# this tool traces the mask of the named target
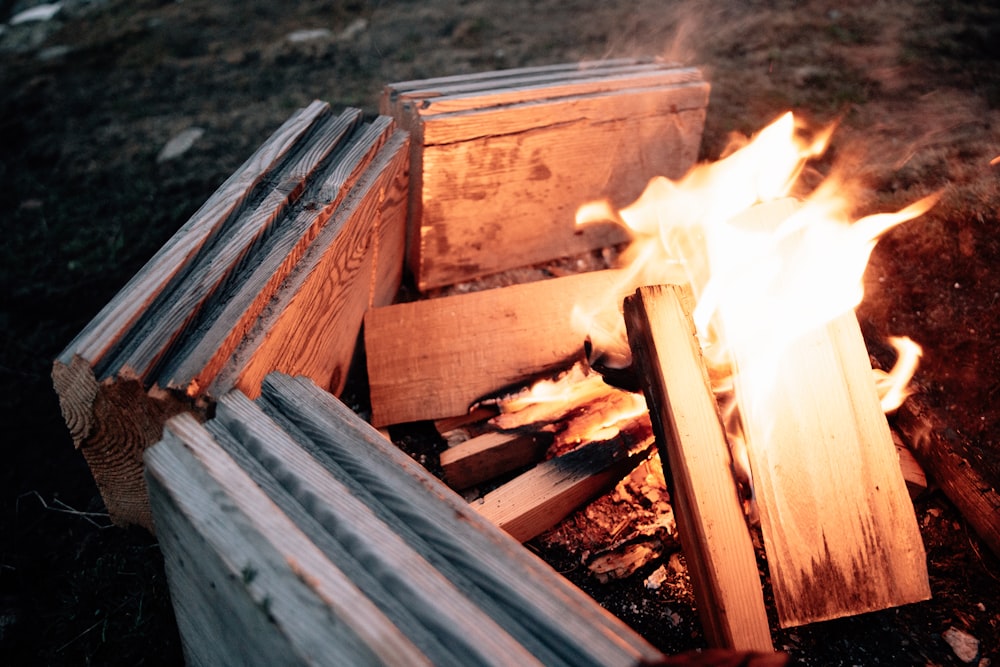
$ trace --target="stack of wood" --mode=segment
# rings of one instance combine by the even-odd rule
[[[160,438],[165,418],[182,411],[202,413],[216,398],[235,386],[255,396],[266,373],[275,369],[306,375],[333,392],[340,392],[353,356],[363,314],[370,306],[390,303],[398,289],[402,273],[409,138],[385,115],[365,123],[357,108],[334,115],[326,103],[316,102],[292,116],[242,165],[54,361],[53,380],[76,446],[82,450],[113,519],[120,524],[151,525],[142,474],[142,451]]]
[[[575,213],[582,203],[604,197],[621,206],[636,199],[652,176],[681,177],[697,157],[710,89],[698,69],[659,61],[626,59],[497,71],[388,84],[380,106],[382,114],[391,115],[414,136],[411,172],[408,262],[420,290],[447,285],[511,268],[544,262],[554,257],[573,255],[628,240],[617,224],[575,226]]]
[[[779,621],[787,627],[927,599],[929,592],[923,547],[891,434],[877,397],[866,350],[852,312],[791,352],[780,373],[787,392],[771,422],[746,424],[752,441],[751,462]],[[674,291],[642,291],[626,300],[630,337],[656,428],[660,457],[673,482],[670,493],[710,644],[754,651],[771,647],[756,558],[733,476],[731,459],[688,310]],[[544,281],[373,309],[366,317],[365,332],[374,423],[451,418],[466,411],[481,396],[581,354],[584,333],[574,330],[569,306],[612,290],[632,290],[614,270],[557,278]],[[493,502],[489,494],[471,504],[520,539],[529,539],[532,510],[558,485],[546,466],[559,469],[556,458],[500,488],[502,500]],[[491,436],[442,455],[446,473],[468,482],[468,471],[451,467],[469,455],[498,458],[507,446],[528,457],[533,445],[522,436]],[[424,332],[419,346],[403,342],[413,329]],[[490,465],[479,459],[473,469],[488,469]],[[620,478],[628,469],[612,472]]]
[[[162,441],[145,453],[151,501],[187,660],[192,664],[417,664],[630,665],[662,661],[661,654],[519,544],[473,511],[468,504],[326,391],[307,380],[273,373],[264,381],[262,395],[253,402],[237,390],[220,398],[215,417],[202,425],[192,415],[180,415],[168,421]]]

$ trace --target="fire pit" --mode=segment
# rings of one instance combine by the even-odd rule
[[[654,174],[679,178],[693,161],[708,91],[696,70],[632,61],[493,73],[477,77],[399,84],[388,88],[383,107],[411,137],[399,132],[386,115],[365,124],[356,110],[334,116],[318,102],[295,116],[246,163],[59,358],[53,374],[68,424],[87,457],[115,520],[151,525],[141,475],[141,452],[161,437],[164,420],[180,412],[206,420],[233,387],[256,399],[271,370],[307,376],[334,395],[344,388],[364,313],[375,424],[452,417],[467,410],[471,400],[536,372],[551,371],[579,353],[579,336],[553,336],[538,346],[538,332],[527,334],[540,359],[503,380],[473,353],[484,387],[461,386],[456,375],[439,368],[444,387],[401,392],[420,407],[449,403],[442,413],[401,412],[384,418],[378,363],[414,368],[385,351],[390,340],[422,350],[434,340],[414,342],[411,332],[429,330],[405,319],[404,330],[386,333],[377,320],[397,293],[405,261],[421,291],[624,241],[621,227],[610,222],[578,228],[567,213],[594,196],[606,196],[608,212],[626,206]],[[198,505],[178,506],[185,485],[175,486],[170,471],[179,466],[197,478],[202,465],[216,481],[239,473],[215,465],[208,438],[223,444],[231,433],[266,466],[269,438],[253,433],[238,399],[226,399],[226,412],[209,422],[207,436],[190,416],[175,419],[160,450],[195,451],[195,461],[150,454],[161,514],[192,515]],[[771,647],[762,601],[750,615],[764,624],[753,639],[734,640],[723,620],[740,602],[724,600],[736,584],[717,587],[710,538],[707,550],[685,543],[698,589],[714,591],[699,602],[710,642],[747,648]],[[919,538],[879,542],[879,527],[862,539],[882,559],[909,573],[923,559]],[[909,581],[891,580],[889,599],[854,606],[855,613],[926,598],[926,574]],[[588,496],[626,473],[649,452],[629,441]],[[654,414],[661,442],[684,440],[663,424],[674,422],[677,400],[661,398]],[[214,575],[232,580],[234,566],[243,579],[226,596],[253,589],[257,572],[225,559]],[[283,556],[292,574],[326,600],[318,569],[295,563],[291,553]],[[898,470],[875,458],[874,470],[892,472],[873,487],[898,502]],[[700,377],[700,352],[691,352],[696,365],[676,379],[644,379],[648,396],[657,394],[651,383],[689,382]],[[356,632],[325,646],[352,645],[361,656],[378,642]],[[697,487],[711,478],[679,483],[675,476],[673,494],[697,505]],[[618,276],[591,274],[579,278],[581,293],[591,294],[595,279],[621,290]],[[247,611],[250,624],[274,616],[266,595],[254,597],[257,612]],[[189,524],[158,520],[172,528],[175,549],[193,538]],[[582,161],[595,154],[612,155],[607,169],[579,168]],[[648,155],[649,136],[666,137],[673,150]],[[417,654],[399,637],[382,657]],[[172,556],[174,577],[194,586],[199,578],[180,575],[185,557]],[[635,660],[654,657],[640,641],[624,654]],[[487,351],[496,342],[469,334],[460,336]],[[460,332],[470,311],[464,309],[446,325]],[[714,474],[727,469],[729,453],[722,447]],[[308,632],[288,640],[294,648],[316,638]],[[751,576],[756,572],[753,550],[744,532]],[[707,405],[685,408],[714,416],[714,398]],[[523,293],[513,303],[538,304],[540,297]],[[792,612],[793,623],[826,617]],[[909,556],[884,555],[886,546],[900,546]],[[207,642],[185,640],[189,649],[209,650]],[[697,512],[683,507],[684,521],[698,523]],[[246,505],[243,513],[267,512],[266,505]],[[648,293],[637,309],[657,309]],[[732,558],[718,571],[740,572]],[[223,485],[223,492],[235,497],[242,487]],[[536,453],[540,443],[531,440],[522,449]],[[260,528],[269,546],[279,537]],[[482,205],[487,198],[498,207],[492,214]],[[722,520],[743,527],[742,515]],[[561,302],[572,289],[560,281]],[[682,325],[691,314],[679,305]],[[658,366],[655,352],[644,367]],[[544,306],[551,317],[558,300]],[[611,622],[612,634],[628,635]]]

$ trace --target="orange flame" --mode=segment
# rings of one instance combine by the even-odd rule
[[[828,127],[808,138],[789,112],[777,119],[750,142],[717,162],[697,166],[678,182],[657,176],[634,203],[616,212],[607,201],[591,202],[578,209],[577,224],[611,219],[632,230],[634,241],[623,257],[628,263],[620,293],[642,284],[671,283],[689,284],[697,301],[693,316],[717,394],[731,395],[729,348],[739,335],[741,349],[754,349],[754,373],[766,373],[790,342],[854,308],[861,302],[863,274],[878,237],[897,225],[923,214],[935,203],[937,196],[926,197],[894,213],[879,213],[852,222],[845,184],[829,178],[802,201],[789,196],[808,160],[823,154],[834,128]],[[619,304],[611,296],[598,310],[574,312],[578,329],[626,365],[629,353]],[[905,396],[904,389],[916,366],[913,354],[888,378],[881,378],[885,409],[893,409]],[[739,440],[738,421],[724,404],[727,426],[733,439]]]

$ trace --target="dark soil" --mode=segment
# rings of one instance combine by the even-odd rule
[[[374,111],[379,90],[387,82],[490,69],[635,55],[664,55],[704,67],[713,88],[702,148],[703,159],[718,158],[731,132],[753,133],[788,108],[815,122],[840,121],[830,155],[815,165],[816,173],[845,172],[860,189],[858,212],[895,209],[937,190],[943,196],[932,212],[891,232],[875,250],[860,318],[874,352],[885,335],[910,335],[927,351],[918,380],[942,420],[991,480],[1000,480],[1000,227],[1000,167],[989,163],[1000,154],[1000,10],[990,0],[770,1],[724,2],[471,1],[325,2],[68,0],[53,21],[6,26],[0,36],[0,372],[5,450],[0,517],[0,657],[5,664],[178,664],[182,659],[157,542],[142,531],[112,527],[87,469],[68,437],[48,376],[52,359],[232,171],[294,110],[315,98]],[[933,601],[779,633],[777,644],[809,664],[959,664],[943,635],[953,627],[980,640],[979,660],[1000,658],[1000,566],[940,492],[932,490],[915,504],[928,552]],[[698,626],[688,600],[627,583],[599,584],[571,561],[566,574],[668,652],[700,645]],[[204,135],[179,159],[157,162],[158,152],[171,137],[190,126],[204,128]],[[0,11],[3,20],[33,3],[3,0]],[[308,41],[291,41],[288,35],[303,29],[326,29]]]

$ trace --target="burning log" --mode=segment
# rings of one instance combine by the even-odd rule
[[[794,343],[765,380],[738,371],[751,363],[751,350],[733,347],[741,409],[777,609],[782,625],[787,626],[865,612],[927,599],[930,595],[923,544],[900,469],[899,460],[874,387],[867,351],[854,313],[849,312],[823,328],[807,334]],[[764,416],[755,402],[754,393],[768,390],[754,382],[765,382],[775,392],[777,411]]]
[[[963,453],[953,433],[943,425],[920,394],[909,397],[895,413],[895,423],[908,442],[915,458],[921,463],[963,516],[994,553],[1000,556],[1000,492],[978,472],[974,459]]]
[[[671,494],[682,545],[688,561],[702,623],[710,646],[746,650],[772,650],[770,632],[753,548],[732,474],[732,461],[690,316],[690,308],[680,286],[643,287],[625,301],[625,316],[631,346],[642,377],[662,461],[674,480]]]
[[[625,241],[627,236],[613,225],[594,225],[582,230],[574,226],[575,212],[580,203],[596,196],[610,196],[623,202],[635,197],[652,175],[682,175],[697,157],[709,89],[698,70],[664,63],[616,60],[567,66],[531,68],[388,84],[380,108],[413,134],[408,263],[421,290],[449,284],[519,266],[529,265]],[[589,164],[600,155],[600,168],[580,169],[581,164]]]
[[[624,433],[610,441],[592,442],[560,456],[548,460],[486,494],[471,504],[478,513],[505,531],[521,543],[529,540],[555,525],[578,508],[613,486],[648,456],[652,438],[642,436],[649,424],[643,420],[633,424],[633,433]]]
[[[572,313],[575,304],[588,304],[591,299],[602,298],[620,288],[617,271],[599,271],[472,293],[373,308],[365,316],[364,334],[372,409],[372,422],[375,426],[461,415],[480,397],[535,375],[565,367],[581,354],[583,335],[573,326]],[[420,332],[419,340],[414,340],[412,332]]]
[[[187,409],[202,415],[213,399],[237,385],[253,394],[266,371],[278,367],[306,374],[339,392],[351,358],[365,308],[390,301],[399,285],[403,253],[407,139],[387,117],[363,125],[360,110],[349,109],[335,117],[326,103],[316,102],[295,114],[230,178],[65,349],[55,361],[52,376],[64,416],[76,446],[83,452],[111,515],[117,523],[151,526],[142,472],[142,450],[159,439],[165,419]],[[312,319],[303,316],[306,300],[324,299]],[[295,316],[303,319],[294,328],[288,321]]]

